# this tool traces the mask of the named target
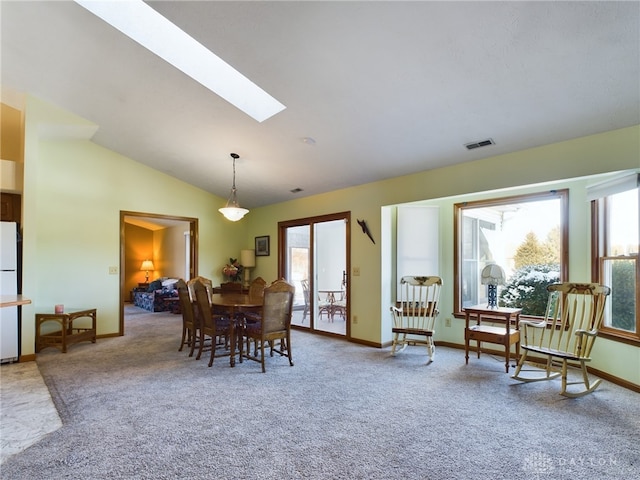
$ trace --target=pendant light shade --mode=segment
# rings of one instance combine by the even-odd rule
[[[243,218],[249,211],[249,210],[239,206],[237,199],[237,191],[235,183],[235,162],[239,155],[235,153],[230,154],[233,160],[233,181],[231,193],[225,207],[219,209],[219,212],[223,214],[224,217],[231,221],[237,221]]]

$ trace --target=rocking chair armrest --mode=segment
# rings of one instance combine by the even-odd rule
[[[519,321],[519,326],[523,327],[521,326],[536,328],[546,328],[547,324],[543,319],[542,321],[526,320],[523,319]]]
[[[596,337],[598,333],[598,331],[596,330],[589,330],[579,329],[574,332],[576,336],[584,336],[584,335],[592,337]]]

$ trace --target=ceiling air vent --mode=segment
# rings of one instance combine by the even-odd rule
[[[492,145],[496,144],[495,143],[492,139],[487,139],[482,141],[465,144],[465,147],[469,150],[473,150],[478,148],[487,146]]]

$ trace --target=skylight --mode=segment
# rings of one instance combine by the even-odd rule
[[[220,58],[141,0],[109,1],[75,0],[75,2],[146,48],[259,122],[263,121],[285,109],[286,107]]]

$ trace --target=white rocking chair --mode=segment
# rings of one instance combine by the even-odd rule
[[[394,356],[405,349],[409,345],[426,345],[429,357],[429,363],[433,361],[435,353],[433,338],[435,331],[435,323],[438,313],[438,304],[442,281],[439,276],[406,276],[401,278],[400,285],[400,297],[395,306],[390,307],[393,317],[393,341],[391,355]]]
[[[590,384],[585,363],[590,361],[591,351],[604,317],[606,299],[610,292],[609,287],[591,283],[560,283],[547,286],[549,298],[544,319],[539,322],[520,320],[520,329],[522,338],[520,347],[523,351],[514,374],[512,378],[525,382],[531,382],[554,379],[561,375],[562,383],[561,395],[573,398],[582,396],[594,391],[600,383],[600,379]],[[523,371],[533,371],[523,369],[528,357],[531,362],[536,361],[528,356],[529,353],[546,356],[546,365],[542,375],[522,376]],[[567,371],[569,364],[579,365],[582,375],[582,381],[567,382]],[[583,384],[584,390],[567,392],[567,385]]]

